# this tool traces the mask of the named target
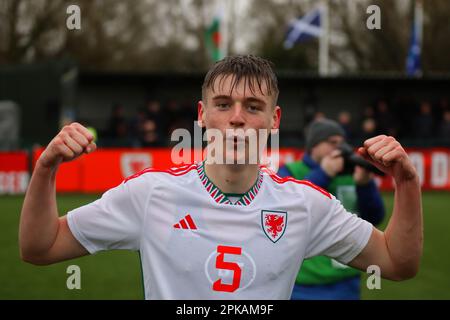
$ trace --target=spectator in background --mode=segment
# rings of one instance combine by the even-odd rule
[[[444,110],[442,121],[439,128],[439,138],[443,140],[445,144],[450,144],[450,109],[445,111]]]
[[[133,117],[130,122],[130,132],[131,142],[133,147],[140,147],[141,145],[141,140],[144,124],[144,123],[147,119],[146,115],[146,111],[143,109],[138,109],[136,114]]]
[[[434,123],[439,124],[444,120],[444,115],[446,111],[450,111],[450,107],[448,98],[444,97],[441,97],[441,98],[438,102],[433,109],[434,121]]]
[[[369,118],[373,119],[375,117],[375,113],[373,107],[369,105],[365,107],[364,110],[361,121],[362,122],[367,119]]]
[[[351,123],[351,116],[350,112],[346,111],[343,111],[339,113],[338,118],[338,122],[343,129],[345,133],[345,136],[346,140],[351,140],[354,138],[354,134],[353,129]]]
[[[414,129],[417,138],[425,139],[433,137],[433,122],[434,124],[431,105],[428,101],[422,101],[420,105],[419,112],[418,116],[414,120]]]
[[[154,100],[150,100],[147,102],[146,111],[146,117],[149,118],[159,118],[161,115],[161,106],[159,101]]]
[[[357,135],[361,136],[362,134],[363,128],[363,124],[365,121],[365,120],[369,119],[373,120],[375,117],[375,113],[374,109],[371,105],[367,105],[364,109],[364,110],[359,119],[358,127],[357,130]]]
[[[127,138],[128,134],[128,129],[127,122],[125,116],[125,110],[122,104],[114,104],[107,131],[107,136],[111,139],[118,141],[120,141]]]
[[[143,123],[141,135],[141,146],[144,147],[159,147],[164,146],[164,144],[159,133],[158,129],[157,124],[154,120],[150,119],[146,119]]]
[[[179,103],[175,100],[171,100],[167,102],[166,106],[168,117],[170,121],[167,132],[168,136],[169,137],[170,137],[173,131],[177,129],[182,128],[188,129],[192,127],[192,123],[184,119],[185,114]]]
[[[360,143],[370,138],[375,136],[377,132],[377,126],[376,121],[372,118],[368,118],[364,120],[362,124],[360,137],[359,139]]]
[[[172,119],[169,117],[168,119],[162,111],[160,102],[156,100],[149,100],[147,103],[146,109],[146,113],[145,117],[156,122],[158,126],[158,131],[159,135],[165,135],[167,132],[167,128],[169,119]]]
[[[392,136],[397,136],[397,131],[395,127],[395,120],[393,114],[389,108],[388,103],[384,100],[379,100],[376,107],[375,118],[377,125],[377,134],[384,134]]]

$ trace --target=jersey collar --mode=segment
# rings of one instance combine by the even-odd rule
[[[235,205],[240,205],[245,206],[249,205],[256,196],[261,186],[263,179],[263,175],[261,171],[262,170],[258,170],[258,177],[254,185],[244,194],[242,194],[239,200],[233,203],[212,181],[210,181],[205,172],[204,161],[197,164],[197,168],[198,174],[200,179],[206,190],[217,203]]]

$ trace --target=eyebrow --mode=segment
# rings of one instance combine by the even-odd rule
[[[249,102],[255,102],[260,103],[265,105],[266,103],[265,101],[254,97],[247,97],[249,98],[245,98],[244,101]],[[222,99],[227,100],[232,100],[231,96],[225,95],[218,95],[211,98],[214,100],[218,100]]]

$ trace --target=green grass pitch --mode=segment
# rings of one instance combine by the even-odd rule
[[[78,259],[49,266],[39,267],[22,262],[19,257],[18,244],[18,229],[19,217],[23,196],[0,196],[0,299],[144,299],[139,257],[136,252],[119,251],[99,253],[95,257],[89,256]],[[381,290],[368,290],[365,285],[367,276],[363,276],[362,285],[362,299],[450,299],[450,192],[427,192],[423,196],[425,232],[424,253],[420,271],[414,279],[402,282],[394,282],[386,280],[381,280]],[[99,195],[58,195],[59,212],[64,213],[71,209],[90,202],[96,199]],[[74,264],[81,268],[81,290],[70,290],[65,286],[69,274],[66,273],[67,267]],[[393,193],[383,194],[388,213],[392,210]],[[381,227],[383,230],[387,220]]]

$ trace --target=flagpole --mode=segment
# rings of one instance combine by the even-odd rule
[[[328,0],[321,0],[321,26],[322,30],[321,35],[319,41],[319,75],[323,76],[327,76],[329,72],[329,19]]]
[[[413,5],[413,20],[410,41],[406,63],[406,74],[409,76],[422,76],[422,65],[421,61],[423,42],[423,2],[419,0],[414,0]]]
[[[221,28],[221,33],[222,37],[220,45],[221,57],[222,58],[226,57],[228,54],[229,29],[229,15],[230,7],[229,3],[234,0],[230,0],[232,1],[226,1],[225,4],[221,3],[221,13],[222,17]]]
[[[417,31],[418,43],[420,52],[420,56],[423,57],[423,52],[422,54],[423,46],[423,5],[422,0],[416,0],[415,7],[415,19],[417,19],[418,30]],[[422,75],[422,62],[420,65],[419,75]]]

